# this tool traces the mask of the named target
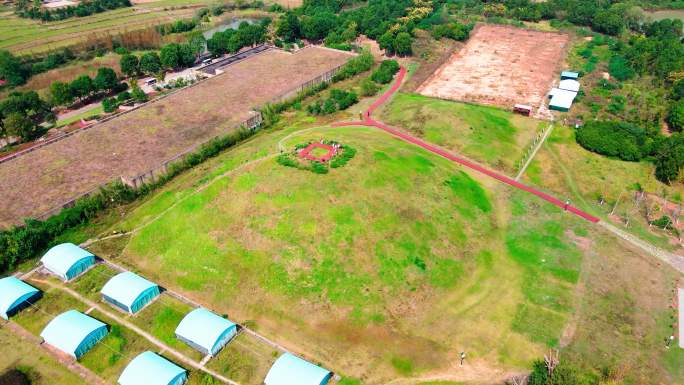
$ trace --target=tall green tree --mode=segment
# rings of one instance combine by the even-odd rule
[[[23,66],[19,59],[6,50],[0,50],[0,79],[4,79],[10,86],[17,86],[25,83],[28,76],[28,71]]]
[[[72,81],[69,85],[70,91],[73,96],[82,100],[90,96],[95,89],[92,79],[86,75],[82,75]]]
[[[140,71],[148,75],[155,75],[161,72],[162,67],[159,55],[155,52],[149,52],[142,55],[140,59]]]
[[[396,54],[403,55],[410,55],[412,52],[412,46],[413,38],[409,33],[405,32],[401,32],[397,34],[394,43],[394,50]]]
[[[126,54],[121,57],[120,62],[120,66],[121,70],[125,75],[129,77],[133,77],[137,76],[140,72],[140,61],[137,56],[130,54]]]
[[[95,90],[100,91],[110,91],[116,87],[119,83],[118,78],[114,70],[107,67],[103,67],[98,69],[96,76],[93,81],[93,85]]]
[[[673,104],[667,117],[667,121],[671,130],[681,132],[684,128],[684,99],[681,99]]]
[[[58,106],[61,105],[69,105],[74,102],[74,97],[68,84],[60,81],[56,81],[50,84],[50,99],[53,104]]]

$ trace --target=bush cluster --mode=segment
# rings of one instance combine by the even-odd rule
[[[279,164],[284,166],[310,171],[317,174],[327,174],[330,168],[340,168],[346,165],[356,154],[356,149],[347,145],[340,145],[338,152],[331,158],[327,164],[314,161],[300,159],[298,155],[298,151],[308,146],[311,142],[306,143],[301,143],[294,146],[294,150],[290,153],[284,153],[279,155],[276,160]],[[336,141],[324,140],[323,143],[331,146],[338,144]]]
[[[395,74],[400,70],[400,66],[396,60],[384,60],[381,64],[379,68],[372,73],[371,79],[376,82],[382,84],[386,84],[392,81]]]
[[[307,111],[313,115],[325,115],[333,113],[340,110],[344,110],[358,102],[358,95],[352,91],[346,91],[338,89],[331,89],[329,98],[328,98],[323,101],[318,100],[308,106]]]

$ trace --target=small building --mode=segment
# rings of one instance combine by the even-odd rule
[[[68,281],[74,279],[95,264],[95,256],[91,253],[71,243],[64,243],[53,247],[42,257],[41,262],[45,268],[63,280]]]
[[[561,80],[568,79],[576,80],[579,78],[579,74],[578,72],[566,71],[562,71],[561,74]]]
[[[333,374],[327,370],[308,362],[289,353],[285,353],[275,362],[269,371],[264,381],[264,385],[323,385],[327,384]]]
[[[69,355],[78,359],[93,347],[108,334],[107,325],[89,316],[74,310],[70,310],[54,318],[43,330],[40,335],[46,343]]]
[[[558,87],[559,88],[563,90],[575,92],[579,92],[580,87],[580,83],[578,81],[570,79],[564,79],[566,80],[561,80]]]
[[[124,370],[118,380],[118,385],[182,385],[187,379],[187,371],[162,357],[150,351],[145,351],[133,359]]]
[[[42,294],[41,291],[35,288],[21,280],[15,277],[8,277],[0,279],[0,317],[7,319],[33,303],[40,298]]]
[[[123,272],[111,278],[104,286],[101,291],[105,300],[126,312],[132,314],[136,313],[146,305],[160,295],[160,291],[159,286],[147,280],[132,272]]]
[[[190,346],[206,355],[215,356],[237,333],[237,325],[234,323],[215,314],[204,308],[197,308],[186,315],[178,326],[175,332],[176,337]]]
[[[577,94],[576,92],[564,90],[558,88],[554,88],[550,91],[549,95],[551,99],[549,103],[549,107],[551,110],[555,110],[563,112],[568,112]]]
[[[531,106],[522,104],[515,104],[513,110],[517,113],[527,116],[531,116],[533,111],[533,109]]]

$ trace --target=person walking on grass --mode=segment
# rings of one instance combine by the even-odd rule
[[[464,365],[464,361],[466,356],[466,354],[463,350],[460,354],[460,366],[462,367]]]

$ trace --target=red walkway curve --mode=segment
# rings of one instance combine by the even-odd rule
[[[571,205],[567,205],[560,200],[552,196],[534,188],[518,182],[513,179],[481,166],[470,161],[452,154],[404,132],[395,129],[371,117],[372,113],[382,104],[388,100],[401,86],[407,72],[403,65],[393,86],[377,99],[363,115],[364,121],[334,123],[333,126],[362,126],[375,127],[383,130],[403,140],[414,144],[443,157],[516,188],[535,195],[544,200],[593,223],[599,222],[599,218],[593,216]]]

